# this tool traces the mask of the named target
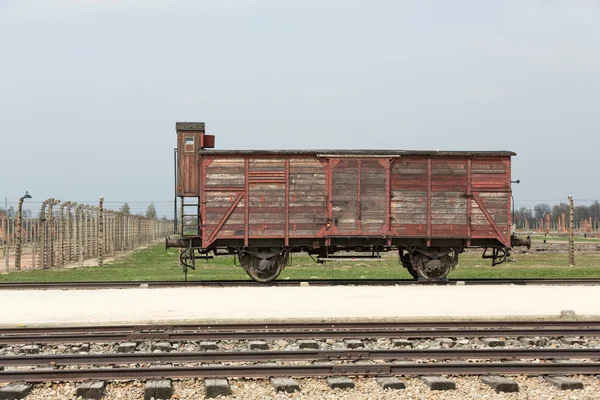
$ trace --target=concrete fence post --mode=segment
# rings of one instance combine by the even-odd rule
[[[132,250],[136,245],[137,229],[137,225],[138,217],[136,216],[132,216],[131,219],[131,224],[129,242],[129,249]]]
[[[54,206],[60,203],[60,200],[57,199],[49,204],[48,217],[49,232],[48,237],[48,248],[47,255],[48,257],[46,265],[51,268],[55,265],[54,242],[56,238],[55,219],[53,209]]]
[[[143,222],[143,217],[138,217],[137,222],[137,226],[136,245],[134,248],[140,247],[142,240],[143,228],[142,230]]]
[[[83,246],[84,226],[83,219],[84,209],[85,205],[79,204],[76,208],[75,212],[76,220],[75,239],[77,250],[76,248],[76,253],[74,256],[77,260],[80,266],[83,266]]]
[[[570,213],[569,236],[569,258],[570,266],[575,266],[575,259],[574,236],[574,204],[573,199],[571,195],[568,196],[570,208]]]
[[[0,218],[0,230],[2,231],[3,249],[3,257],[4,255],[6,260],[5,271],[8,272],[9,270],[8,245],[8,228],[7,217],[4,213]]]
[[[131,231],[131,219],[132,219],[131,215],[127,215],[125,216],[124,225],[124,236],[123,234],[124,242],[124,250],[129,250],[130,245]]]
[[[25,198],[20,198],[18,205],[16,233],[16,243],[15,262],[15,266],[16,270],[21,270],[21,264],[22,242],[22,205]]]
[[[58,266],[64,266],[66,258],[65,253],[67,245],[66,244],[66,237],[65,233],[66,227],[64,211],[64,208],[68,206],[72,202],[68,201],[64,201],[60,206],[59,221],[59,240],[60,244],[58,262]]]
[[[127,243],[128,227],[128,223],[129,215],[124,215],[122,216],[121,227],[121,237],[122,243],[121,241],[122,247],[122,251],[123,251],[127,250],[127,246],[128,242]]]
[[[124,251],[126,247],[125,248],[126,241],[125,237],[126,233],[126,227],[127,215],[120,213],[119,218],[118,233],[119,237],[118,241],[119,245],[118,249],[120,250],[118,251]]]
[[[39,245],[39,222],[37,222],[31,219],[32,235],[32,268],[35,268],[36,264],[36,257]]]
[[[88,228],[86,233],[87,237],[86,259],[93,258],[94,253],[93,246],[94,224],[93,212],[94,214],[93,206],[88,206],[87,211],[87,221],[88,223],[87,228]]]
[[[66,224],[66,235],[67,239],[66,248],[66,264],[70,264],[73,260],[73,256],[72,252],[74,231],[73,220],[71,214],[71,209],[78,204],[75,202],[71,202],[67,205],[66,216],[67,219]]]
[[[5,219],[5,229],[3,233],[3,235],[5,243],[5,253],[6,271],[9,271],[10,267],[10,258],[12,230],[11,228],[12,222],[12,218],[11,218],[7,216]]]
[[[104,246],[103,248],[105,256],[109,256],[111,253],[111,210],[104,210],[103,213],[104,235]]]
[[[105,227],[107,234],[107,246],[106,253],[111,255],[112,256],[114,255],[113,238],[113,231],[114,223],[113,225],[114,220],[113,219],[114,215],[113,211],[109,211],[108,210],[106,219],[107,223],[107,226]]]
[[[115,255],[116,249],[116,235],[117,223],[118,217],[116,212],[112,211],[111,214],[111,254],[114,258]]]
[[[83,250],[83,257],[82,264],[83,266],[83,261],[89,257],[90,246],[89,239],[89,214],[90,206],[86,204],[83,208],[83,227],[82,234],[84,235]]]
[[[135,216],[131,215],[127,217],[127,240],[127,250],[131,250],[133,247],[133,231],[135,224]]]
[[[98,235],[97,212],[97,207],[93,206],[91,208],[91,251],[90,258],[93,258],[97,256],[97,252],[98,248],[97,247]]]
[[[46,240],[48,233],[48,222],[46,219],[46,208],[48,204],[53,202],[55,198],[49,198],[43,202],[41,207],[39,219],[39,258],[38,256],[39,267],[46,270],[47,266],[46,262],[47,260],[47,240]]]
[[[138,228],[139,217],[135,216],[132,216],[131,220],[130,239],[130,250],[133,250],[136,246],[137,244]]]
[[[129,245],[129,249],[131,250],[135,248],[136,242],[135,242],[137,235],[137,225],[138,217],[134,216],[132,216],[130,220],[130,226]]]
[[[97,220],[98,218],[98,237],[97,241],[98,265],[103,267],[103,260],[104,232],[103,209],[103,201],[104,201],[103,197],[100,197]]]
[[[135,236],[134,231],[135,230],[137,217],[136,217],[132,215],[132,216],[129,217],[128,225],[129,223],[127,238],[128,244],[127,249],[130,250],[134,248],[135,244],[134,245],[134,240]]]
[[[141,228],[141,226],[142,218],[138,216],[139,217],[135,217],[135,243],[132,249],[134,249],[138,247],[140,242]]]
[[[115,222],[115,250],[117,251],[121,251],[122,247],[123,224],[124,217],[120,211],[116,211]]]

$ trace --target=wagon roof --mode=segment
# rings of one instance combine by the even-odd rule
[[[326,157],[331,156],[375,156],[379,155],[384,156],[475,156],[515,156],[516,153],[509,151],[449,151],[427,150],[338,150],[325,149],[321,150],[200,150],[200,154],[209,155],[276,155],[280,154],[287,155],[314,155]]]

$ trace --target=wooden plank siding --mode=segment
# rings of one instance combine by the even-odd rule
[[[385,167],[377,160],[369,159],[361,160],[360,189],[360,229],[363,235],[374,235],[381,231],[385,226],[387,206],[386,187],[386,183],[387,175]]]
[[[508,245],[510,234],[510,156],[404,156],[400,157],[320,156],[316,154],[262,154],[220,155],[210,154],[210,162],[204,162],[204,176],[201,180],[204,200],[203,211],[206,236],[203,240],[225,238],[277,238],[308,238],[341,235],[424,238],[498,238]],[[479,203],[483,204],[487,213],[483,212]]]
[[[340,232],[356,232],[358,229],[358,194],[359,186],[358,177],[359,171],[358,160],[354,159],[343,159],[333,168],[332,175],[332,211],[333,221],[335,225]]]
[[[308,158],[290,158],[289,169],[289,236],[309,236],[316,237],[326,223],[327,209],[326,167],[315,157]]]

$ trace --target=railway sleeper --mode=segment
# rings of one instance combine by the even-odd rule
[[[353,373],[349,370],[333,370],[332,373],[337,375],[326,377],[326,383],[332,389],[355,389],[355,382],[347,376],[360,376],[367,375],[375,377],[377,383],[381,389],[406,389],[407,385],[395,375],[404,376],[413,375],[413,378],[422,381],[431,391],[446,390],[456,390],[457,382],[443,377],[437,374],[412,374],[404,375],[395,373],[387,374],[382,374],[376,371]],[[169,379],[152,380],[148,379],[144,389],[144,399],[169,399],[177,395],[176,390]],[[79,384],[74,395],[87,399],[101,399],[108,391],[112,391],[105,380],[96,380]],[[33,380],[29,383],[13,382],[0,389],[0,399],[4,400],[23,399],[31,392],[35,383],[43,380]],[[521,389],[514,380],[498,375],[488,375],[483,374],[479,380],[498,393],[503,392],[517,392]],[[233,394],[227,377],[215,378],[207,377],[203,379],[207,399],[221,396],[228,396]],[[275,371],[268,366],[262,367],[269,369],[262,379],[270,383],[275,393],[280,392],[290,393],[301,390],[300,385],[288,376],[267,377],[269,371]],[[560,390],[584,390],[584,384],[580,381],[564,375],[544,375],[543,379],[549,386],[553,386]],[[134,379],[146,379],[139,376]],[[314,376],[323,376],[323,374],[317,374]],[[63,379],[67,381],[74,379]],[[407,384],[412,385],[412,381]]]

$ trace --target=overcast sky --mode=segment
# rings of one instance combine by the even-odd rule
[[[173,190],[173,153],[176,121],[205,121],[218,149],[298,149],[302,148],[476,150],[512,150],[518,154],[513,161],[513,178],[522,180],[513,190],[517,206],[564,201],[570,192],[581,203],[600,198],[596,174],[600,167],[600,0],[483,1],[233,0],[195,1],[149,0],[0,0],[0,198],[13,204],[27,189],[34,197],[30,207],[48,197],[91,202],[103,195],[112,209],[124,201],[145,206],[155,200],[160,215],[170,213]]]

